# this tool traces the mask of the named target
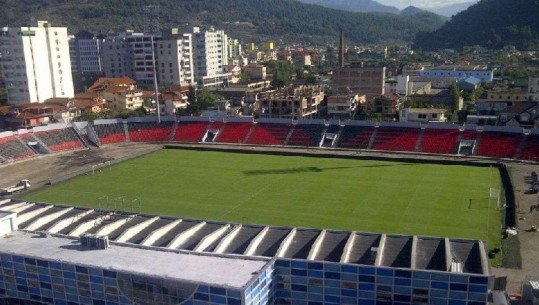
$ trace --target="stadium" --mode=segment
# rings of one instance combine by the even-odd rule
[[[485,304],[496,283],[492,266],[505,265],[506,258],[520,255],[518,247],[507,247],[502,238],[502,229],[516,226],[515,191],[506,163],[532,166],[539,160],[539,130],[466,125],[386,123],[355,121],[293,120],[240,118],[220,120],[196,117],[163,118],[161,122],[149,117],[49,125],[0,134],[1,183],[9,185],[24,179],[32,180],[32,190],[0,200],[2,239],[0,246],[1,271],[0,304],[444,304]]]

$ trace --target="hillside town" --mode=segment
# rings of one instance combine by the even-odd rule
[[[530,128],[539,127],[539,72],[536,52],[515,49],[491,50],[477,46],[458,51],[449,49],[436,52],[420,52],[405,46],[351,45],[346,42],[346,30],[335,34],[335,45],[320,47],[267,43],[240,42],[223,31],[210,26],[193,28],[185,33],[175,28],[164,31],[150,25],[143,32],[125,31],[98,35],[85,31],[72,34],[67,27],[57,27],[47,21],[39,21],[31,27],[4,27],[0,33],[0,50],[1,62],[0,85],[3,89],[0,129],[28,128],[55,122],[67,123],[85,119],[139,116],[147,114],[176,115],[198,115],[218,117],[249,116],[267,118],[362,120],[411,122],[446,122]]]

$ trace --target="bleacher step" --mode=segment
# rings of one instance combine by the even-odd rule
[[[128,125],[125,121],[123,124],[123,127],[125,135],[125,141],[126,143],[130,143],[130,137],[128,127]]]
[[[372,149],[372,147],[376,139],[376,135],[377,135],[378,128],[374,128],[373,133],[372,131],[371,137],[368,144],[367,149]]]
[[[344,129],[344,125],[341,125],[335,137],[331,146],[333,148],[337,147],[338,144],[340,140],[340,137]],[[327,128],[326,129],[327,131]]]
[[[477,132],[477,135],[474,146],[473,145],[472,155],[475,156],[477,155],[478,150],[480,143],[482,132]]]
[[[526,144],[527,140],[527,135],[523,134],[521,140],[513,158],[515,159],[519,159],[521,155],[522,151],[524,148]]]
[[[174,140],[175,136],[178,126],[178,121],[176,120],[175,119],[174,123],[169,139],[169,141],[173,142],[172,141]]]
[[[417,141],[415,145],[415,152],[421,152],[421,146],[423,138],[423,136],[425,132],[425,128],[422,128],[419,134]]]
[[[460,153],[459,152],[460,144],[464,134],[464,130],[460,130],[458,135],[457,138],[456,145],[455,149],[453,153],[456,154]]]
[[[283,140],[283,145],[288,145],[288,142],[292,135],[296,126],[297,125],[292,125],[292,126],[289,131],[284,141]]]
[[[250,137],[253,133],[256,128],[257,125],[255,124],[253,124],[250,129],[243,141],[242,143],[244,144],[248,142]]]

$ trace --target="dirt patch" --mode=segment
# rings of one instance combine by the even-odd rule
[[[123,158],[154,147],[159,147],[163,145],[147,144],[121,144],[123,145],[106,146],[99,148],[95,148],[48,155],[43,155],[39,157],[0,167],[0,186],[3,187],[15,184],[22,179],[29,179],[32,184],[32,189],[40,188],[51,180],[75,173],[90,169],[92,165],[107,161]]]
[[[530,192],[532,171],[539,172],[539,165],[535,164],[524,164],[512,163],[507,165],[511,175],[515,193],[517,220],[518,239],[520,242],[520,250],[522,269],[497,268],[493,268],[494,274],[498,277],[507,276],[508,282],[507,290],[511,293],[520,293],[522,284],[527,280],[534,279],[539,280],[539,232],[528,230],[533,226],[539,227],[539,209],[531,209],[531,207],[539,204],[539,199],[538,195]],[[509,242],[508,244],[518,245],[518,243],[513,243]]]

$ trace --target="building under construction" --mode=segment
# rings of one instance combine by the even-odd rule
[[[320,86],[300,86],[296,87],[287,87],[259,93],[254,97],[255,107],[258,111],[259,117],[270,118],[303,119],[311,118],[315,118],[320,110],[321,104],[324,99],[324,89]]]

